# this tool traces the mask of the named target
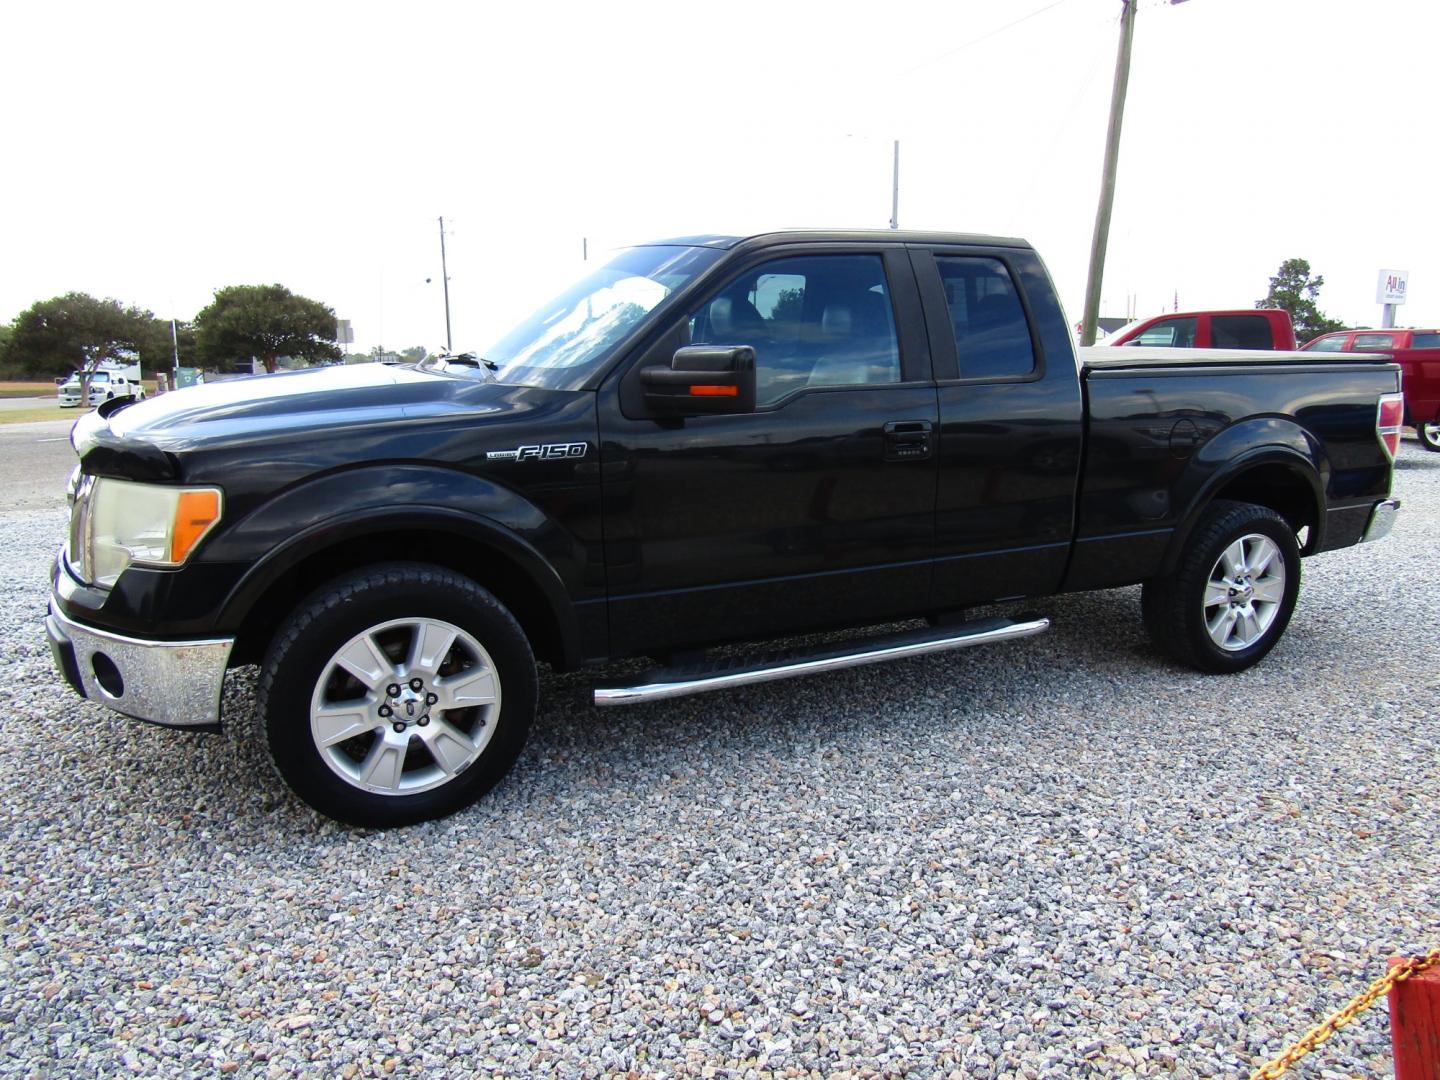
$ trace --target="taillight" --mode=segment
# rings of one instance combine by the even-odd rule
[[[1389,458],[1393,462],[1398,454],[1404,410],[1403,394],[1386,394],[1379,398],[1377,409],[1377,435]]]

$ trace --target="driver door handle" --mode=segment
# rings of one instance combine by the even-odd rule
[[[884,425],[885,461],[923,460],[930,458],[933,452],[932,432],[933,424],[927,420],[891,421]]]

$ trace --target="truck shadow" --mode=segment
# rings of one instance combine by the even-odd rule
[[[1141,624],[1138,587],[975,609],[976,616],[1038,611],[1052,619],[1051,631],[1023,640],[654,703],[603,709],[589,703],[595,678],[634,675],[651,665],[641,660],[578,673],[542,672],[539,710],[527,745],[511,774],[480,802],[451,820],[500,828],[520,815],[535,822],[566,818],[578,805],[633,801],[639,814],[649,793],[682,789],[704,801],[738,785],[757,798],[784,787],[788,775],[800,784],[821,759],[853,783],[916,760],[941,769],[956,747],[1004,756],[1020,745],[1048,744],[1057,761],[1077,745],[1110,745],[1123,754],[1136,722],[1160,694],[1195,703],[1176,723],[1199,721],[1238,693],[1298,686],[1345,651],[1345,599],[1312,582],[1290,632],[1259,668],[1220,680],[1181,668],[1151,646]],[[262,727],[252,709],[256,669],[240,669],[226,681],[224,733],[210,736],[161,731],[92,709],[118,754],[108,762],[111,797],[104,812],[136,815],[251,836],[259,818],[275,843],[326,844],[330,838],[371,834],[335,824],[314,813],[288,792],[270,762]],[[444,821],[400,832],[445,829]]]
[[[541,708],[521,767],[587,771],[660,761],[802,742],[814,748],[842,744],[855,733],[892,738],[923,738],[928,725],[952,730],[956,725],[996,722],[1018,707],[1042,722],[1045,707],[1078,669],[1108,682],[1157,675],[1170,678],[1179,670],[1150,645],[1141,625],[1138,588],[974,609],[974,615],[1015,615],[1038,609],[1053,620],[1051,630],[1034,638],[640,705],[597,709],[589,700],[595,678],[636,675],[653,665],[643,661],[612,665],[597,673],[545,674],[541,681]],[[780,646],[856,636],[854,631],[786,640]],[[908,629],[920,623],[901,623],[886,629]]]

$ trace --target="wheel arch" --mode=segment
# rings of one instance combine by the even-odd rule
[[[357,514],[340,521],[328,521],[297,536],[251,569],[227,598],[221,614],[224,624],[238,627],[232,663],[259,662],[276,628],[301,599],[332,579],[359,568],[391,561],[426,563],[458,572],[490,591],[513,614],[530,641],[536,657],[564,670],[576,665],[580,653],[578,629],[570,600],[561,581],[540,553],[499,524],[442,508],[411,508],[403,528],[396,526],[393,512]]]
[[[1297,534],[1303,529],[1309,529],[1301,554],[1308,554],[1321,549],[1325,528],[1325,500],[1321,461],[1316,447],[1307,444],[1308,453],[1301,453],[1291,446],[1257,446],[1235,457],[1197,482],[1185,503],[1186,508],[1166,550],[1160,571],[1168,575],[1174,572],[1195,529],[1209,507],[1218,500],[1243,502],[1266,507],[1278,513]]]

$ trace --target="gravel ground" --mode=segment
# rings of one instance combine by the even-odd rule
[[[320,819],[283,791],[265,759],[250,712],[253,672],[230,679],[225,734],[207,737],[160,731],[75,700],[52,673],[39,622],[47,563],[64,529],[59,507],[9,509],[0,561],[0,666],[10,705],[0,716],[0,1075],[562,1075],[1237,1076],[1280,1048],[1382,971],[1387,956],[1440,945],[1438,691],[1440,460],[1406,439],[1395,486],[1407,507],[1388,542],[1308,560],[1300,605],[1286,639],[1260,668],[1233,678],[1201,678],[1161,660],[1142,638],[1136,589],[1043,601],[1055,630],[1017,644],[622,710],[591,710],[583,675],[542,679],[542,713],[517,770],[479,806],[448,820],[389,834],[350,830]],[[1376,1008],[1299,1068],[1309,1077],[1390,1075],[1386,1014]]]

